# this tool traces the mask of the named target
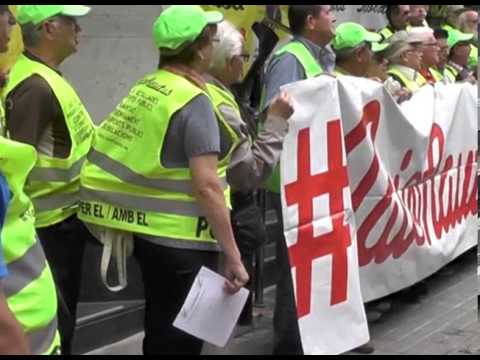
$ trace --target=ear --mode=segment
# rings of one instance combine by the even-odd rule
[[[53,39],[56,37],[57,29],[57,24],[54,22],[45,22],[42,26],[42,32],[48,40],[52,40]]]
[[[306,19],[306,28],[311,31],[315,30],[315,19],[312,15],[308,15]]]
[[[354,53],[354,57],[355,55],[356,60],[358,63],[362,63],[364,59],[363,55],[364,53],[364,49],[363,47],[359,49],[357,49]]]
[[[226,60],[226,68],[225,70],[229,72],[231,72],[234,67],[235,57],[230,57],[230,58]]]

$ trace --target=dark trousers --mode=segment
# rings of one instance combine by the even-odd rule
[[[218,266],[219,254],[214,252],[208,252],[174,249],[153,244],[141,239],[135,238],[135,256],[140,264],[144,285],[146,303],[144,324],[145,336],[143,343],[143,354],[148,355],[200,355],[204,342],[175,328],[172,324],[181,309],[199,270],[203,265],[216,272]]]
[[[61,340],[62,354],[67,355],[71,354],[73,337],[75,329],[78,300],[79,296],[82,278],[82,265],[86,242],[92,237],[85,226],[75,215],[58,224],[45,228],[37,229],[38,235],[51,269],[57,289],[58,301],[58,323]]]
[[[280,235],[276,241],[276,269],[278,278],[276,285],[276,294],[274,316],[274,342],[273,355],[303,355],[303,350],[299,330],[294,290],[288,254],[288,249],[283,232],[283,224],[281,202],[280,195],[268,193],[268,200],[276,212],[282,230]]]

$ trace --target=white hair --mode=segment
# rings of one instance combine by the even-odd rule
[[[214,43],[214,51],[213,60],[211,68],[219,71],[224,70],[227,62],[228,61],[235,56],[241,55],[243,50],[244,42],[244,36],[236,29],[234,25],[224,19],[218,26],[216,37],[219,41]]]

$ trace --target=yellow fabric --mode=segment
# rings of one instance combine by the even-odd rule
[[[8,52],[4,54],[0,54],[0,71],[6,71],[10,69],[14,64],[16,60],[17,56],[23,52],[23,44],[21,32],[19,25],[17,24],[14,28],[11,35],[11,40],[10,40]],[[18,5],[9,5],[15,16],[16,13],[16,9]]]

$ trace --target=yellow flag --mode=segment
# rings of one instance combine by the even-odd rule
[[[11,40],[10,40],[8,52],[4,54],[0,54],[0,70],[4,71],[11,68],[16,60],[17,56],[23,51],[23,43],[22,39],[21,32],[19,25],[17,24],[14,28],[11,35]],[[16,9],[17,5],[9,5],[14,15],[16,15]]]
[[[244,36],[246,44],[246,48],[251,52],[255,47],[255,36],[251,28],[254,22],[262,20],[265,15],[265,5],[201,5],[207,11],[219,11],[224,14],[224,18],[233,24]]]

